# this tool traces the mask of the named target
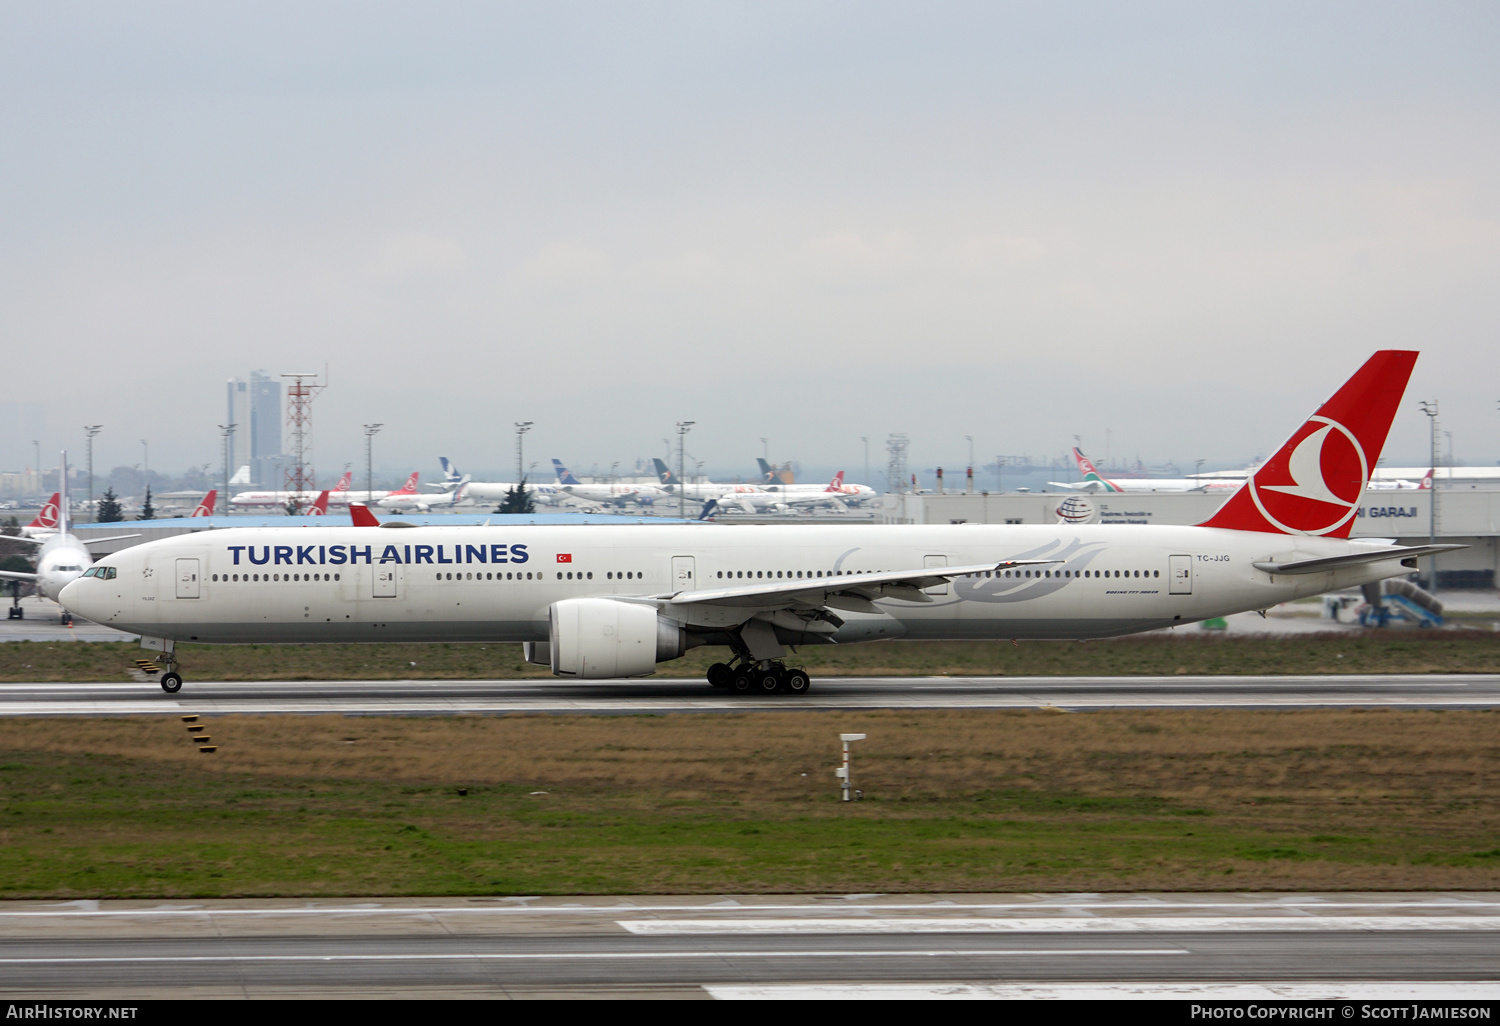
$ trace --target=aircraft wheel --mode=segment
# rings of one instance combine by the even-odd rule
[[[729,665],[722,663],[715,663],[708,668],[706,676],[709,684],[717,688],[722,688],[730,686],[734,675],[733,671]]]
[[[795,669],[788,672],[784,677],[786,691],[793,694],[804,694],[810,689],[810,678],[804,670]]]
[[[169,694],[176,694],[180,689],[183,682],[182,677],[176,671],[170,671],[160,677],[160,684],[163,690]]]
[[[731,684],[732,689],[738,693],[747,693],[751,691],[754,683],[754,678],[749,670],[742,670],[734,674]]]
[[[781,690],[782,682],[782,674],[773,669],[759,672],[755,676],[755,682],[758,692],[770,694]]]

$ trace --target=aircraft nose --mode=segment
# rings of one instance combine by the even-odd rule
[[[84,589],[81,578],[75,578],[60,590],[57,599],[69,612],[79,615],[88,616],[79,605]]]

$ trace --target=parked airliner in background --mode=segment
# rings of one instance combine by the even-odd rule
[[[389,510],[402,510],[426,512],[434,508],[445,508],[468,504],[472,501],[466,496],[467,479],[463,479],[454,490],[437,494],[403,490],[391,493],[376,503],[379,507]],[[415,473],[408,484],[415,483]]]
[[[1078,483],[1047,482],[1050,486],[1079,491],[1110,493],[1171,492],[1220,492],[1227,494],[1240,487],[1244,479],[1226,480],[1203,478],[1159,479],[1155,478],[1104,478],[1077,446],[1071,450],[1083,479]]]
[[[625,485],[596,483],[584,484],[555,457],[552,461],[556,478],[556,489],[564,494],[596,504],[622,507],[629,504],[650,505],[669,496],[667,490],[656,485],[642,484]]]
[[[70,533],[67,494],[67,456],[62,453],[62,491],[52,498],[56,512],[56,530],[50,535],[31,537],[8,536],[10,541],[19,541],[39,546],[35,573],[0,570],[0,579],[19,580],[34,584],[38,596],[57,602],[63,589],[95,564],[86,543]],[[91,545],[139,537],[138,533],[88,539]],[[60,621],[71,625],[72,615],[66,606],[60,606]]]
[[[777,473],[763,457],[757,457],[762,476],[760,487],[769,492],[787,495],[837,495],[846,504],[857,505],[873,498],[877,495],[874,489],[865,485],[844,483],[844,471],[840,470],[827,485],[807,484],[781,484],[776,477]]]
[[[40,509],[36,516],[27,524],[20,528],[20,538],[44,538],[57,534],[59,522],[59,506],[62,494],[55,492]]]
[[[479,503],[502,502],[515,487],[515,482],[478,482],[468,480],[468,475],[461,475],[456,466],[445,457],[439,456],[444,473],[444,484],[438,487],[450,491],[464,481],[464,493],[467,498]],[[534,484],[528,481],[525,488],[532,494],[534,502],[552,505],[559,501],[561,494],[555,486],[543,483]]]
[[[299,507],[309,504],[317,498],[319,491],[308,490],[299,492],[287,491],[250,491],[237,493],[229,499],[232,506],[257,506],[284,507],[294,500]],[[352,480],[352,471],[346,471],[335,486],[329,490],[334,505],[346,505],[350,501],[368,501],[368,492],[350,493],[349,486]],[[382,496],[387,493],[376,493]]]

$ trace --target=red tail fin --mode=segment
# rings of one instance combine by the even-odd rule
[[[58,527],[58,515],[61,496],[59,492],[53,494],[47,503],[43,505],[34,519],[26,526],[36,528],[54,529]]]
[[[190,517],[208,517],[213,515],[216,503],[217,489],[212,489],[204,497],[190,515]]]
[[[348,490],[352,480],[352,471],[346,470],[332,491],[343,492]]]
[[[319,495],[312,505],[308,509],[306,515],[317,516],[326,515],[330,492],[329,490],[324,490]]]
[[[1411,351],[1386,350],[1375,353],[1203,526],[1249,531],[1348,538],[1362,493],[1377,462],[1418,354]]]
[[[825,490],[828,492],[838,492],[842,491],[843,485],[844,471],[840,470],[835,475]]]
[[[367,505],[359,503],[350,503],[349,508],[353,526],[362,527],[379,527],[379,522],[369,509]]]
[[[403,487],[392,494],[402,495],[413,494],[417,493],[417,485],[419,476],[419,472],[414,471],[409,477]]]

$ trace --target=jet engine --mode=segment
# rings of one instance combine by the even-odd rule
[[[653,606],[602,598],[579,598],[554,602],[549,609],[549,621],[551,669],[555,675],[592,679],[645,676],[653,673],[656,663],[681,656],[689,646],[686,631],[680,624],[660,617]]]

